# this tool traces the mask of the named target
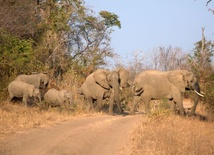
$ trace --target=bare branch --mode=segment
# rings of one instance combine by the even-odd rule
[[[212,0],[208,0],[206,4],[207,7],[208,5]]]

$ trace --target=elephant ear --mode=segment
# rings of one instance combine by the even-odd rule
[[[185,87],[189,88],[190,86],[189,85],[190,81],[193,81],[195,76],[192,72],[189,72],[187,71],[183,73],[184,77],[185,85]]]
[[[182,92],[185,92],[185,83],[184,76],[181,74],[172,73],[168,75],[168,78],[171,83],[178,88],[180,88],[178,89]]]
[[[109,71],[103,69],[99,69],[97,70],[93,73],[93,77],[96,83],[97,83],[102,87],[106,89],[110,89],[110,86],[109,86],[107,78]]]

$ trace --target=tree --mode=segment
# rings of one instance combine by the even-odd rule
[[[207,7],[212,0],[208,0],[206,4]],[[209,9],[209,11],[211,11],[214,15],[214,10],[213,9]]]
[[[35,33],[37,21],[37,19],[34,13],[35,8],[36,4],[36,1],[28,0],[1,0],[0,3],[0,27],[1,31],[2,29],[10,33],[19,37],[19,38],[23,38],[27,39],[32,37]]]
[[[134,80],[135,76],[138,74],[142,71],[146,69],[147,69],[147,65],[146,62],[147,58],[145,54],[144,55],[143,51],[140,50],[136,50],[132,52],[132,58],[128,64],[128,67],[127,67],[130,73],[131,79]]]
[[[212,58],[214,50],[214,43],[211,41],[205,39],[204,32],[205,28],[202,28],[202,39],[199,41],[195,43],[195,46],[193,50],[193,54],[191,55],[189,55],[189,62],[192,69],[198,76],[201,84],[201,87],[202,91],[206,92],[206,98],[202,99],[207,106],[213,115],[214,109],[214,105],[213,101],[214,97],[214,90],[213,86],[214,80],[214,69],[212,65]]]
[[[150,56],[150,67],[151,69],[166,70],[183,69],[187,69],[186,60],[186,55],[182,50],[182,49],[178,47],[174,47],[168,46],[170,47],[160,47],[154,50],[153,51]]]
[[[199,77],[203,78],[203,76],[208,75],[207,72],[209,72],[211,70],[212,66],[212,62],[211,57],[213,56],[214,48],[214,43],[211,41],[206,40],[205,35],[204,37],[204,32],[205,28],[202,28],[202,39],[199,41],[195,43],[195,46],[193,50],[193,55],[189,55],[189,57],[188,59],[192,69]]]
[[[116,26],[121,27],[120,22],[118,19],[118,16],[113,13],[111,13],[106,11],[102,11],[100,12],[98,17],[95,17],[92,11],[85,8],[82,8],[80,12],[74,13],[72,14],[69,23],[70,28],[71,26],[71,32],[69,36],[68,35],[69,41],[69,52],[71,55],[71,59],[81,66],[85,66],[87,68],[92,68],[94,69],[98,67],[106,64],[105,59],[105,58],[114,56],[114,54],[110,46],[110,42],[111,40],[110,35],[112,31],[111,27]]]

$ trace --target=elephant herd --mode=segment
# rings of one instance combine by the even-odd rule
[[[25,74],[17,76],[14,81],[10,82],[8,86],[9,98],[10,102],[11,101],[16,97],[17,98],[22,98],[22,102],[27,106],[28,104],[28,100],[31,98],[33,98],[33,100],[39,100],[39,102],[41,102],[43,98],[46,104],[46,107],[53,106],[58,106],[58,105],[62,108],[65,104],[66,103],[71,104],[72,102],[72,95],[69,91],[63,90],[61,90],[59,91],[53,88],[52,88],[47,91],[46,90],[50,80],[48,75],[43,73],[38,73],[40,74],[24,75]],[[41,92],[46,92],[43,96]]]
[[[123,109],[122,109],[119,95],[123,92],[124,88],[129,87],[132,91],[133,100],[131,105],[129,114],[134,114],[137,106],[142,100],[144,102],[147,113],[150,113],[150,108],[149,103],[151,100],[168,99],[171,107],[174,112],[178,106],[180,115],[186,115],[183,106],[183,97],[186,90],[193,90],[196,94],[194,98],[194,104],[191,110],[190,115],[194,115],[200,96],[205,97],[200,90],[197,78],[193,73],[186,70],[176,70],[166,71],[150,70],[144,71],[139,74],[131,82],[129,72],[125,68],[121,67],[112,71],[104,69],[98,69],[89,75],[86,79],[82,85],[79,90],[80,95],[83,95],[87,102],[89,106],[89,110],[100,111],[106,99],[109,103],[109,114],[113,115],[114,113],[113,109],[114,103],[116,103],[119,113],[123,113]],[[13,81],[9,84],[8,89],[11,101],[13,97],[23,97],[23,102],[27,105],[27,98],[33,96],[38,98],[41,103],[41,96],[38,90],[46,88],[49,82],[49,78],[47,74],[41,74],[27,75],[20,75]],[[53,89],[48,90],[44,96],[45,102],[51,105],[58,105],[62,106],[65,102],[72,103],[72,94],[64,89],[60,91]]]

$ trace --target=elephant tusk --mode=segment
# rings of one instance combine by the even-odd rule
[[[202,97],[203,97],[205,96],[201,94],[195,90],[194,91],[195,93]]]
[[[123,88],[121,87],[119,87],[122,92]]]
[[[201,94],[205,95],[207,93],[200,91]]]

